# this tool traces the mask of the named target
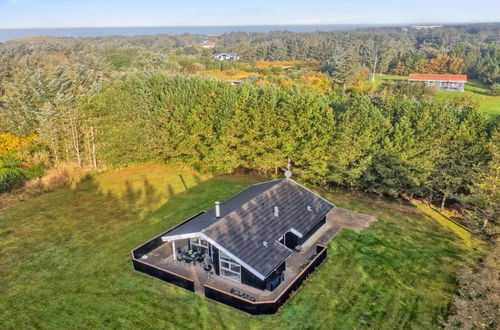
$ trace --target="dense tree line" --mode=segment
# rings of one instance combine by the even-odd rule
[[[311,91],[283,90],[272,87],[260,88],[250,84],[235,88],[225,83],[209,79],[176,77],[155,74],[151,75],[136,75],[108,87],[88,104],[88,110],[98,128],[101,157],[108,163],[120,165],[154,159],[167,161],[180,160],[201,169],[218,172],[230,172],[241,167],[252,168],[271,173],[279,171],[287,157],[292,157],[297,172],[304,178],[318,184],[331,184],[348,188],[394,195],[406,194],[445,199],[463,193],[467,194],[474,179],[485,167],[491,157],[488,145],[492,131],[487,119],[472,108],[402,97],[358,96],[329,96]]]
[[[448,197],[468,193],[472,179],[490,159],[486,146],[492,130],[485,120],[465,103],[446,105],[433,101],[429,91],[400,84],[386,84],[371,96],[330,92],[328,79],[288,72],[286,79],[300,81],[320,80],[324,94],[277,81],[262,89],[250,84],[235,89],[213,80],[170,78],[155,73],[192,74],[202,70],[243,69],[241,64],[213,61],[209,56],[213,50],[202,50],[193,46],[206,37],[193,35],[161,36],[90,38],[34,38],[0,44],[0,95],[5,103],[0,129],[23,136],[36,134],[54,161],[75,160],[79,165],[96,164],[96,139],[100,139],[102,160],[109,163],[134,162],[154,158],[167,160],[180,159],[197,166],[216,171],[229,171],[239,167],[249,167],[269,172],[276,171],[285,156],[294,154],[294,162],[310,181],[381,193],[419,195],[445,202]],[[499,25],[471,25],[424,30],[394,28],[300,33],[281,31],[266,33],[230,33],[215,37],[220,46],[217,50],[235,50],[248,60],[316,59],[331,76],[331,81],[351,93],[346,87],[360,84],[368,75],[368,71],[406,73],[423,69],[435,72],[469,72],[486,82],[497,81],[499,64]],[[96,109],[100,101],[109,109],[116,109],[111,116],[141,115],[140,120],[123,117],[134,122],[119,132],[121,117],[104,120]],[[119,146],[123,134],[136,143],[129,143],[130,152],[124,152]],[[295,123],[288,128],[280,126],[282,122]],[[157,92],[158,99],[143,99]],[[254,68],[255,72],[265,75],[265,69]],[[152,129],[139,128],[134,124],[148,125]]]
[[[484,169],[491,157],[488,147],[493,124],[471,107],[443,103],[402,93],[376,93],[372,96],[362,95],[327,94],[296,88],[282,89],[272,86],[262,87],[246,84],[236,88],[224,82],[206,78],[171,76],[159,73],[133,74],[102,89],[106,78],[99,75],[88,77],[94,70],[86,70],[86,74],[76,74],[78,67],[68,72],[61,68],[47,73],[35,69],[33,75],[18,77],[19,83],[10,87],[2,120],[5,129],[19,135],[37,134],[54,161],[73,160],[79,165],[96,163],[95,149],[103,162],[114,166],[156,159],[166,161],[183,161],[206,171],[229,172],[242,167],[273,173],[278,172],[287,156],[292,158],[299,175],[312,182],[325,185],[330,184],[347,188],[394,195],[404,194],[439,198],[444,202],[449,197],[469,193],[471,183]]]

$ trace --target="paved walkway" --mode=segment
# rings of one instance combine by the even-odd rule
[[[305,251],[317,244],[324,245],[328,245],[333,238],[344,228],[359,231],[363,230],[369,227],[371,223],[377,221],[377,218],[371,215],[357,212],[342,208],[336,207],[329,213],[328,212],[326,224],[306,241],[302,246]]]

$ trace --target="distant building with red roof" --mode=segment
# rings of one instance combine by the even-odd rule
[[[438,90],[455,91],[464,92],[465,83],[467,82],[467,75],[445,74],[430,74],[410,73],[408,81],[416,81],[425,82],[427,86],[436,88]]]
[[[204,48],[214,48],[217,44],[216,42],[208,41],[204,41],[200,43],[199,42],[198,46]]]

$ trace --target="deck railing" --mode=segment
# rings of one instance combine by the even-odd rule
[[[183,288],[194,292],[194,282],[193,280],[175,273],[162,269],[150,264],[141,261],[133,258],[134,269],[138,271],[152,276],[162,280],[173,284]]]
[[[178,286],[194,292],[194,281],[191,279],[155,266],[141,260],[143,256],[165,243],[161,237],[181,225],[191,220],[204,212],[200,212],[166,231],[152,239],[142,244],[133,250],[131,250],[133,266],[135,270],[155,277]]]
[[[206,285],[204,285],[206,297],[244,311],[253,315],[268,314],[275,314],[279,309],[301,285],[307,278],[325,259],[327,255],[327,247],[319,245],[317,245],[316,250],[317,255],[296,277],[285,289],[280,295],[273,300],[265,301],[259,301],[253,302],[230,293],[222,291],[216,288]]]
[[[133,257],[137,259],[139,259],[144,255],[164,244],[164,243],[161,237],[178,227],[205,212],[203,211],[189,218],[159,235],[150,240],[147,241],[143,243],[139,246],[132,250]]]

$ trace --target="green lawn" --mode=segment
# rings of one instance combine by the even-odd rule
[[[214,177],[159,165],[148,164],[127,169],[107,172],[78,184],[36,197],[0,211],[0,329],[116,329],[133,328],[156,329],[217,329],[266,328],[306,329],[310,328],[333,329],[373,328],[378,329],[436,329],[448,313],[455,284],[454,274],[468,252],[465,243],[450,230],[410,205],[358,195],[326,194],[336,205],[376,215],[380,220],[364,232],[343,231],[329,246],[329,257],[292,299],[277,315],[254,317],[224,305],[210,301],[185,290],[132,270],[130,250],[196,212],[211,207],[214,200],[223,200],[262,178],[240,175]]]
[[[488,95],[488,87],[480,82],[473,80],[469,80],[466,84],[464,93],[460,93],[448,91],[438,91],[436,97],[439,100],[453,99],[457,97],[461,97],[465,95],[474,100],[479,104],[479,110],[490,115],[500,115],[500,96],[492,96]],[[375,76],[375,86],[378,87],[385,81],[394,80],[407,80],[407,76],[385,75],[381,74]],[[368,86],[371,82],[371,80],[365,84]]]
[[[409,78],[406,76],[389,75],[383,74],[378,74],[376,75],[375,76],[375,85],[376,87],[380,86],[383,82],[397,80],[405,80],[405,81]],[[366,83],[371,84],[371,77],[370,75],[370,80]]]
[[[463,93],[449,92],[451,91],[439,91],[437,94],[437,98],[442,100],[447,99],[459,97],[462,94],[466,95],[479,104],[479,110],[485,113],[492,115],[500,115],[500,96],[492,96],[488,95],[488,87],[481,83],[477,81],[471,80],[466,83],[465,88],[466,91]]]

